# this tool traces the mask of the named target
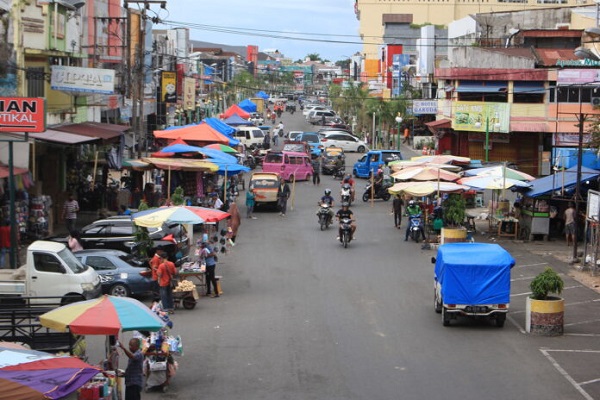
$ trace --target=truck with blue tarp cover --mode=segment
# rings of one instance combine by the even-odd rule
[[[434,303],[435,311],[442,314],[442,321],[444,326],[450,325],[450,320],[456,319],[459,315],[473,317],[494,319],[497,327],[503,327],[509,307],[511,281],[510,272],[515,263],[514,258],[503,248],[497,244],[475,243],[449,243],[438,247],[437,257],[431,260],[435,263],[434,274]]]

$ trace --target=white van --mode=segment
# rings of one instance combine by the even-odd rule
[[[264,132],[259,128],[255,126],[242,126],[238,127],[234,137],[246,146],[246,148],[252,148],[261,147],[264,139]]]

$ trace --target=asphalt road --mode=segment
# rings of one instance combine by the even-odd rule
[[[433,311],[433,267],[429,260],[432,254],[413,242],[403,242],[404,230],[395,230],[390,212],[391,204],[377,200],[374,205],[360,201],[352,207],[357,219],[357,238],[346,250],[335,240],[336,228],[320,231],[315,214],[317,200],[328,186],[339,199],[339,182],[325,175],[320,186],[305,182],[296,183],[286,218],[273,211],[257,211],[257,220],[242,220],[237,242],[232,252],[221,257],[216,273],[222,277],[223,296],[217,299],[201,298],[194,310],[177,310],[173,332],[183,337],[185,354],[178,358],[179,370],[166,394],[153,392],[142,395],[146,399],[346,399],[429,399],[585,399],[539,350],[549,343],[546,338],[524,336],[515,320],[498,329],[491,323],[463,320],[450,327],[443,327],[440,316]],[[301,113],[282,117],[287,129],[313,130],[302,119]],[[363,191],[366,181],[358,180],[358,190]],[[125,366],[127,357],[121,356],[121,368]],[[241,197],[237,202],[244,212],[244,203]],[[350,154],[348,164],[358,157]]]

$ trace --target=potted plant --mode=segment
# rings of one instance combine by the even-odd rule
[[[443,201],[442,206],[443,213],[445,224],[446,225],[441,231],[441,243],[462,242],[466,241],[467,233],[466,228],[462,225],[465,221],[466,213],[465,211],[466,207],[465,199],[460,194],[452,193]]]
[[[564,299],[557,296],[550,296],[550,294],[560,295],[564,287],[563,279],[550,267],[546,267],[543,272],[540,273],[531,281],[530,286],[532,293],[527,299],[526,314],[526,331],[530,333],[547,336],[553,336],[562,335],[564,330]]]
[[[153,246],[153,240],[151,239],[147,228],[138,226],[136,226],[136,230],[134,234],[135,252],[138,255],[142,258],[148,258],[151,250]],[[138,206],[138,211],[143,211],[149,208],[146,202],[143,199]]]

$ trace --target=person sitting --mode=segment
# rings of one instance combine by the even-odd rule
[[[381,188],[383,183],[384,176],[383,171],[382,169],[378,169],[377,173],[374,179],[374,188],[375,194],[377,194]]]
[[[333,214],[334,199],[332,195],[331,197],[331,190],[329,189],[325,189],[324,194],[325,195],[320,198],[318,205],[327,204],[329,207],[328,211],[329,215],[329,220],[331,221],[333,220],[334,212]],[[317,215],[319,211],[320,210],[317,210]]]
[[[354,239],[354,234],[356,230],[356,226],[354,216],[352,211],[349,207],[349,203],[344,202],[341,209],[336,212],[336,217],[340,223],[339,227],[338,240],[341,238],[342,234],[342,223],[341,223],[343,219],[347,218],[351,220],[351,239]]]
[[[131,210],[125,205],[120,205],[118,215],[131,215]]]
[[[355,180],[353,179],[351,174],[346,174],[342,181],[342,185],[347,183],[348,184],[350,185],[351,189],[351,201],[354,202],[355,198]]]
[[[407,208],[406,209],[406,214],[408,217],[408,222],[406,231],[405,236],[405,241],[407,241],[410,234],[411,229],[412,225],[411,219],[414,217],[421,217],[422,211],[418,204],[414,200],[410,200]],[[426,239],[422,222],[419,226],[419,230],[422,236],[422,240],[427,240]]]

